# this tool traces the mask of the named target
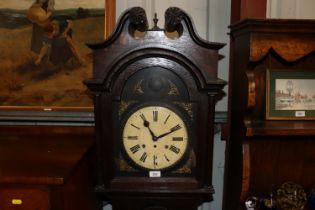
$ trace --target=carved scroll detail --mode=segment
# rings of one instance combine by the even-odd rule
[[[165,30],[169,32],[177,31],[181,25],[181,22],[185,14],[182,10],[176,7],[171,7],[167,9],[165,13]]]
[[[131,25],[137,30],[143,32],[148,29],[148,23],[145,11],[143,8],[139,7],[132,7],[134,8],[130,9],[130,15],[129,17]]]

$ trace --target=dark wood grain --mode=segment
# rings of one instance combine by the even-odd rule
[[[95,104],[96,141],[98,160],[98,182],[96,186],[96,192],[106,200],[112,203],[115,210],[152,209],[186,209],[192,210],[205,201],[211,201],[213,192],[212,176],[214,122],[214,114],[215,104],[222,93],[222,89],[226,83],[217,77],[217,72],[219,56],[218,50],[222,48],[225,44],[204,41],[196,33],[190,17],[184,12],[178,8],[169,8],[166,13],[165,30],[156,28],[147,30],[147,21],[142,9],[136,7],[128,10],[122,14],[114,32],[104,43],[89,45],[93,52],[94,65],[92,78],[84,82],[94,94]],[[176,170],[173,174],[154,179],[144,175],[133,174],[121,175],[119,169],[120,153],[119,144],[120,140],[117,134],[120,128],[118,106],[127,100],[141,104],[162,102],[166,105],[173,105],[177,102],[193,104],[192,112],[194,117],[189,128],[193,139],[190,147],[196,162],[192,174],[180,176]],[[171,75],[165,79],[176,78],[174,84],[180,83],[180,93],[177,97],[170,95],[162,95],[145,93],[139,96],[133,93],[137,83],[128,83],[134,78],[146,71],[159,75]],[[179,35],[171,38],[168,33],[175,31]],[[151,75],[146,74],[145,80]],[[135,35],[140,32],[141,36]]]
[[[314,121],[310,121],[306,120],[308,121],[253,121],[246,123],[245,121],[246,127],[246,135],[247,137],[256,136],[301,136],[299,137],[307,136],[314,136],[315,134],[315,123]]]
[[[227,138],[227,145],[224,192],[224,210],[235,210],[242,204],[247,196],[254,195],[260,196],[265,195],[285,181],[293,181],[299,183],[307,190],[311,183],[315,183],[314,172],[314,155],[315,125],[313,120],[293,120],[279,121],[266,120],[266,87],[267,69],[298,71],[305,70],[314,72],[315,52],[315,20],[281,20],[247,19],[231,26],[232,49],[229,94],[229,108],[228,133],[223,135]]]
[[[28,132],[22,127],[14,128],[14,134],[9,135],[4,132],[0,132],[0,140],[1,144],[0,151],[0,164],[1,168],[0,179],[0,183],[18,183],[41,184],[64,184],[66,179],[80,160],[87,153],[93,142],[93,135],[90,134],[85,136],[77,134],[54,134],[50,129],[50,133],[40,134],[46,129],[38,126],[38,130],[44,129],[40,132],[31,134],[32,133],[26,134]],[[19,133],[19,130],[23,130],[25,134]]]
[[[18,186],[13,187],[11,186],[5,186],[1,185],[0,194],[1,198],[0,201],[0,205],[1,209],[7,210],[24,209],[29,210],[33,209],[44,210],[48,210],[50,205],[49,204],[49,191],[43,187],[28,187],[22,186],[24,187]],[[14,199],[16,203],[11,203]]]
[[[16,209],[31,210],[37,209],[44,210],[54,209],[67,210],[95,210],[100,208],[100,204],[95,196],[93,189],[95,178],[93,172],[94,131],[92,127],[74,127],[52,126],[0,126],[0,207],[1,209],[8,210]],[[21,200],[21,204],[12,204],[13,199]]]

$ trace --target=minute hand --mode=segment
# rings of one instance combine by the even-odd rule
[[[170,131],[160,135],[155,138],[158,139],[166,136],[180,129],[182,127],[179,125],[178,125],[174,126],[174,127],[170,129]]]

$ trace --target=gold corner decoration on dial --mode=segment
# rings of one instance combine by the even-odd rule
[[[173,166],[181,160],[184,156],[188,147],[189,136],[188,134],[187,125],[182,117],[174,111],[163,106],[148,106],[137,109],[129,116],[123,126],[122,133],[122,145],[128,158],[132,160],[139,167],[149,170],[162,170]]]

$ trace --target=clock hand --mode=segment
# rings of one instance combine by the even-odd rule
[[[170,129],[170,131],[160,135],[156,137],[156,141],[157,140],[170,134],[182,128],[181,127],[179,124],[175,126]]]
[[[143,123],[144,127],[148,128],[149,131],[151,135],[153,141],[156,141],[157,139],[157,138],[154,133],[151,129],[150,126],[150,122],[146,120],[146,119],[143,114],[139,116],[143,119]]]
[[[168,135],[174,132],[175,131],[171,131],[167,132],[156,137],[158,139],[159,139]]]
[[[152,137],[152,140],[156,141],[157,139],[157,138],[154,133],[149,126],[151,124],[147,121],[144,121],[144,126],[147,127]]]

